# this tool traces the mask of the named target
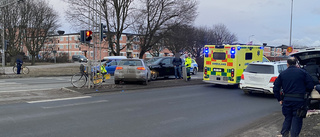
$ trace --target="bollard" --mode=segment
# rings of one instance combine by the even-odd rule
[[[184,66],[182,66],[182,70],[183,76],[184,81],[187,81],[187,74],[186,67]]]

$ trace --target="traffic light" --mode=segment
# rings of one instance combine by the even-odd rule
[[[86,37],[85,41],[87,42],[85,43],[90,43],[90,42],[92,39],[92,31],[88,30],[87,30],[85,35]]]
[[[106,29],[105,31],[106,25],[103,25],[103,23],[101,23],[100,28],[100,39],[102,42],[105,37],[106,39],[106,35],[103,34],[106,33]]]
[[[86,30],[81,30],[80,33],[80,41],[81,43],[85,43],[85,39],[86,35],[85,37]]]

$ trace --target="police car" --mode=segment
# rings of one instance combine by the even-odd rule
[[[295,57],[298,61],[298,66],[299,64],[300,68],[304,68],[306,64],[312,60],[313,59],[317,60],[316,61],[316,64],[320,66],[320,48],[305,48],[307,49],[302,49],[297,52],[293,53],[292,52],[289,56]],[[315,90],[313,90],[311,94],[311,99],[315,99],[320,100],[320,94]]]
[[[246,94],[254,93],[258,93],[273,94],[273,84],[276,79],[280,73],[286,69],[287,69],[287,65],[286,61],[283,61],[279,62],[257,62],[249,63],[247,67],[243,73],[241,77],[241,80],[239,86],[244,92]]]

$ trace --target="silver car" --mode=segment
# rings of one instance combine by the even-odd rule
[[[136,82],[134,81],[140,82],[145,85],[147,85],[151,78],[151,74],[150,70],[146,65],[142,59],[122,59],[119,63],[114,73],[114,80],[115,84],[119,84],[121,82]]]

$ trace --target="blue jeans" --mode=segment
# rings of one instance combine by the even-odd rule
[[[175,76],[176,80],[178,77],[180,80],[181,76],[181,66],[177,65],[178,66],[174,66],[175,72]]]
[[[285,137],[285,135],[288,135],[289,131],[291,136],[292,137],[298,137],[300,133],[302,126],[303,122],[303,118],[299,117],[297,117],[297,109],[298,109],[305,104],[304,103],[303,101],[284,101],[282,105],[282,112],[285,117],[285,119],[283,123],[283,128],[282,126],[281,134]]]

